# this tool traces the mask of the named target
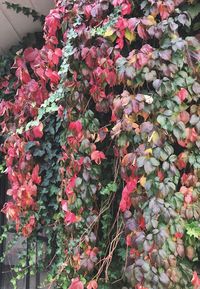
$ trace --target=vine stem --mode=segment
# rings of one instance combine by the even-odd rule
[[[51,289],[55,281],[56,281],[63,271],[68,264],[69,262],[69,257],[60,267],[60,268],[57,273],[56,275],[48,285],[47,283],[48,289]]]
[[[102,263],[99,269],[97,274],[95,275],[94,279],[97,280],[98,280],[100,276],[103,271],[103,270],[105,266],[105,279],[106,283],[107,283],[109,279],[108,274],[108,270],[111,263],[112,262],[113,254],[119,242],[119,241],[124,229],[124,225],[121,223],[119,228],[117,229],[115,237],[113,239],[110,244],[109,248],[109,252],[107,256],[107,257],[104,258]]]

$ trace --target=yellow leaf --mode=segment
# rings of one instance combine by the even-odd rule
[[[157,143],[160,138],[158,132],[154,131],[150,137],[148,141],[151,142],[152,141],[155,145]]]
[[[133,83],[129,78],[127,81],[127,86],[132,86],[133,84]]]
[[[146,150],[145,151],[145,155],[152,155],[152,149],[150,148]]]
[[[70,196],[68,200],[68,204],[70,205],[75,203],[74,202],[76,201],[76,195],[74,194]]]
[[[114,42],[116,40],[117,36],[118,35],[114,34],[108,38],[111,40],[109,41]]]
[[[109,27],[104,34],[104,37],[108,37],[112,36],[115,32],[115,30],[113,28]]]
[[[152,15],[148,15],[147,18],[151,24],[151,25],[155,25],[156,23],[155,19]]]
[[[125,37],[128,41],[129,40],[130,43],[134,41],[135,41],[136,37],[136,36],[135,32],[133,32],[128,29],[126,29],[125,33]]]
[[[173,33],[171,35],[171,39],[174,40],[178,38],[177,34]]]
[[[144,187],[145,187],[146,181],[146,177],[142,176],[140,179],[140,181],[139,181],[141,186]]]
[[[136,117],[132,116],[125,115],[125,119],[129,122],[127,123],[130,123],[134,129],[136,129],[140,126],[135,122],[135,118]]]
[[[129,62],[128,60],[129,65],[134,64],[137,60],[137,56],[135,53],[129,60]]]

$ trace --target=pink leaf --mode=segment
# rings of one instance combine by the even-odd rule
[[[138,36],[139,34],[140,38],[144,39],[142,40],[147,40],[148,39],[148,35],[143,25],[141,24],[139,24],[137,28]]]
[[[181,88],[177,94],[177,95],[179,98],[182,103],[186,98],[188,96],[188,92],[185,88]]]
[[[35,60],[36,58],[39,54],[38,50],[35,48],[26,48],[24,51],[24,57],[25,61],[30,62],[36,61]]]
[[[66,212],[68,211],[68,207],[67,202],[66,200],[63,200],[61,201],[62,209],[65,213]]]
[[[96,280],[92,280],[88,283],[87,288],[88,289],[97,289],[98,288],[98,284],[97,284]]]
[[[96,150],[91,153],[91,158],[94,162],[95,161],[96,164],[100,164],[101,162],[101,160],[106,159],[105,154],[103,152]]]
[[[112,88],[115,84],[116,86],[116,83],[117,77],[115,72],[113,71],[109,72],[107,74],[107,81],[108,83]]]
[[[194,289],[199,289],[200,287],[200,280],[196,271],[193,273],[193,277],[191,281],[191,282],[194,287]]]
[[[60,48],[56,48],[55,50],[55,54],[59,57],[62,57],[62,50]]]
[[[50,69],[48,69],[45,71],[45,75],[50,79],[52,83],[58,84],[58,83],[60,79],[60,78],[57,72]]]
[[[78,277],[74,279],[72,279],[72,282],[69,288],[67,289],[84,289],[84,285],[83,284]]]
[[[65,214],[65,222],[69,225],[75,223],[77,220],[77,218],[75,214],[69,211],[68,210]]]
[[[43,136],[43,125],[41,122],[39,125],[33,128],[33,134],[35,138],[42,138]]]

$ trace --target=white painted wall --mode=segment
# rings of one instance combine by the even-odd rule
[[[12,10],[6,8],[6,5],[2,3],[6,0],[0,0],[0,54],[5,53],[10,47],[18,42],[24,36],[28,33],[32,32],[41,31],[41,26],[39,22],[33,22],[31,17],[27,17],[21,13],[17,14]],[[50,9],[54,7],[54,0],[7,0],[8,2],[15,3],[34,9],[41,14],[47,15]]]

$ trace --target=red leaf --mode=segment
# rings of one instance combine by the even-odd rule
[[[168,9],[165,5],[160,2],[158,2],[158,9],[162,20],[164,20],[168,18],[170,14],[169,15]]]
[[[41,122],[39,125],[33,128],[33,134],[35,138],[42,138],[43,136],[43,125]]]
[[[78,135],[82,130],[82,124],[78,119],[77,121],[71,122],[69,125],[69,130],[73,132]]]
[[[192,195],[188,194],[187,194],[184,199],[185,203],[187,204],[191,204],[192,202]]]
[[[189,122],[190,118],[190,114],[186,111],[182,111],[179,115],[179,117],[180,121],[181,121],[186,124],[187,123]]]
[[[100,164],[102,159],[106,159],[105,154],[104,153],[97,150],[96,150],[91,153],[91,158],[94,162],[95,161],[96,164]]]
[[[55,51],[49,50],[48,55],[48,57],[51,63],[51,59],[53,62],[53,64],[58,65],[59,61],[59,59],[62,55],[62,50],[60,48],[56,48]]]
[[[68,207],[67,202],[66,200],[63,200],[61,201],[62,209],[65,213],[66,212],[68,211]]]
[[[56,48],[55,50],[55,54],[60,57],[62,57],[62,50],[60,48]]]
[[[70,178],[67,184],[65,191],[68,197],[72,196],[74,194],[73,189],[75,186],[75,184],[77,177],[75,174],[74,176]]]
[[[135,178],[133,179],[128,182],[127,183],[122,192],[122,198],[120,202],[120,206],[119,206],[121,211],[124,212],[127,210],[129,210],[131,206],[131,200],[130,196],[133,192],[135,189],[137,185],[137,182],[138,178]]]
[[[84,289],[84,285],[83,284],[78,277],[74,279],[72,279],[72,282],[69,288],[67,289]]]
[[[86,63],[89,68],[93,69],[95,66],[96,59],[92,58],[90,54],[88,53],[85,60]]]
[[[35,218],[35,217],[34,215],[30,216],[29,221],[27,224],[26,223],[22,229],[22,235],[25,237],[29,237],[32,232],[34,228],[36,223]]]
[[[26,48],[24,51],[24,58],[26,62],[31,62],[35,61],[35,60],[39,54],[38,49],[34,48]]]
[[[35,72],[41,79],[45,80],[45,72],[43,68],[41,67],[40,67],[36,69]]]
[[[191,142],[192,143],[197,141],[198,135],[195,129],[196,128],[186,128],[186,138],[187,142]]]
[[[183,102],[186,98],[188,96],[188,92],[185,88],[181,88],[177,94],[177,95],[181,102]]]
[[[48,69],[45,71],[45,75],[50,79],[52,83],[57,84],[59,83],[60,77],[57,72],[52,70],[53,69]]]
[[[128,236],[127,234],[126,241],[126,245],[130,247],[131,247],[132,243],[132,241],[131,234],[129,234]]]
[[[97,289],[98,288],[98,284],[97,284],[96,280],[92,280],[88,283],[87,288],[88,289]]]
[[[77,218],[75,214],[69,211],[68,210],[65,214],[65,222],[69,225],[75,223],[77,220]]]
[[[22,82],[26,84],[31,80],[31,78],[29,73],[27,69],[19,69],[19,77]]]
[[[121,14],[124,16],[130,14],[132,10],[132,8],[130,2],[127,0],[114,0],[112,4],[116,7],[116,6],[120,6],[121,10]]]
[[[92,7],[91,5],[86,5],[84,9],[84,13],[86,18],[89,19],[91,17],[91,13]]]
[[[83,47],[81,51],[81,56],[83,60],[85,59],[89,51],[89,48],[87,47]]]
[[[142,53],[149,55],[151,55],[151,54],[153,51],[154,50],[152,46],[148,44],[145,44],[145,46],[144,44],[140,50]]]
[[[108,83],[111,87],[115,86],[116,84],[117,77],[115,72],[113,71],[107,73],[107,78],[106,79]]]
[[[147,40],[148,39],[148,35],[145,29],[144,25],[140,24],[137,26],[137,30],[138,34],[140,37],[141,38],[144,40]]]
[[[41,182],[41,177],[38,175],[39,171],[39,165],[36,165],[33,170],[32,175],[32,179],[33,183],[38,184],[42,183]]]
[[[9,86],[9,82],[7,80],[3,80],[5,81],[0,82],[0,89],[4,88]]]
[[[175,238],[180,239],[183,237],[183,233],[178,232],[177,231],[174,235]]]
[[[140,284],[137,284],[135,288],[138,289],[149,289],[145,287],[144,287]]]
[[[160,169],[157,173],[157,175],[159,179],[160,182],[162,182],[164,178],[164,174]]]
[[[119,37],[116,42],[117,44],[117,48],[121,49],[122,50],[124,46],[124,41],[123,37]]]
[[[33,79],[32,79],[28,82],[30,83],[27,83],[26,87],[28,88],[31,93],[37,92],[39,88],[38,82],[37,82]]]
[[[141,216],[138,221],[139,221],[139,226],[141,230],[144,230],[145,228],[145,220],[143,216]]]
[[[194,287],[194,289],[199,289],[200,287],[200,280],[196,271],[193,273],[193,277],[191,281],[191,282]]]
[[[20,208],[17,206],[12,202],[9,202],[5,203],[2,210],[1,211],[5,214],[6,214],[7,219],[11,219],[11,220],[15,221],[19,219]]]
[[[61,104],[58,108],[58,116],[61,118],[63,118],[64,112],[64,108]]]
[[[128,15],[131,13],[132,9],[131,4],[127,1],[128,2],[122,5],[122,8],[121,12],[123,16]]]
[[[185,168],[186,168],[188,159],[187,153],[186,155],[184,152],[179,154],[177,159],[176,162],[176,166],[177,166],[179,170],[181,170]]]
[[[139,251],[133,248],[131,248],[130,251],[130,257],[134,257],[135,259],[136,255],[138,258],[140,255]],[[137,286],[136,288],[138,288]]]

